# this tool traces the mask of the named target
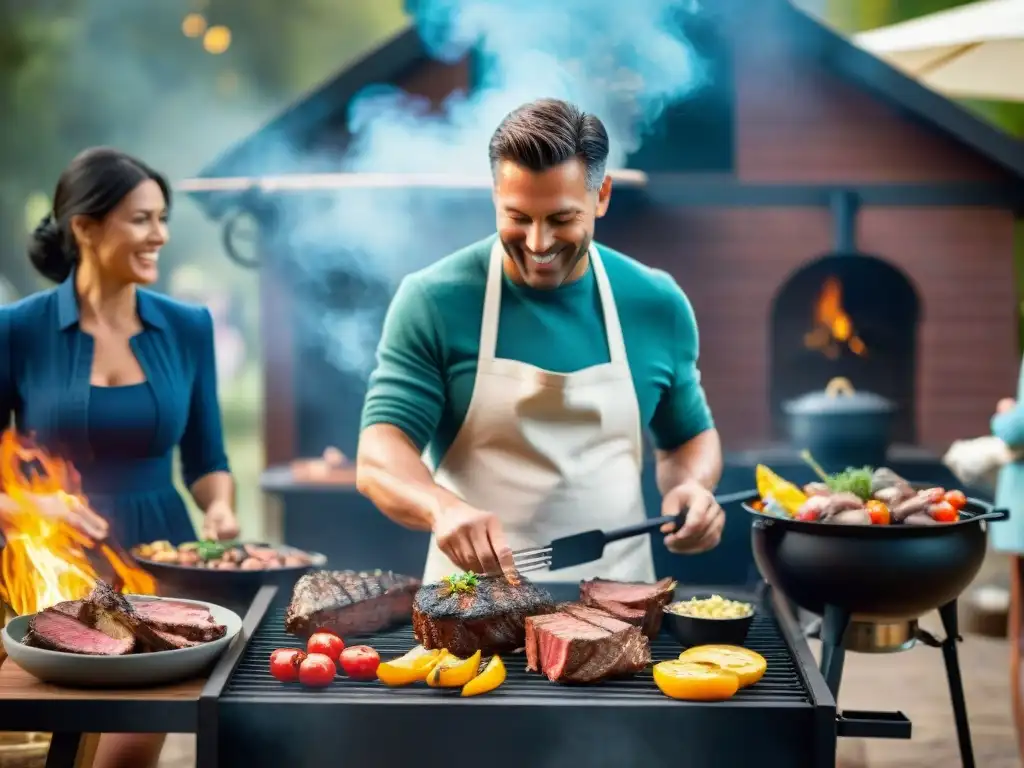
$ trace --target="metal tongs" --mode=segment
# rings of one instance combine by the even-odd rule
[[[520,550],[512,553],[513,562],[518,573],[527,573],[543,569],[557,570],[596,561],[602,558],[606,544],[658,530],[665,523],[675,523],[675,530],[682,526],[686,518],[686,509],[677,516],[663,516],[611,531],[592,530],[557,539],[546,546]],[[716,502],[721,506],[750,499],[751,491],[746,491],[716,496]]]

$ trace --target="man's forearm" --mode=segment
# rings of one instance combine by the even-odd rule
[[[716,429],[709,429],[699,434],[672,451],[656,451],[656,473],[658,489],[664,494],[687,480],[695,480],[708,489],[713,490],[721,477],[723,465],[721,443]]]
[[[380,511],[396,523],[415,530],[432,530],[436,518],[451,506],[463,503],[457,496],[437,485],[412,441],[399,428],[385,424],[377,424],[366,428],[360,436],[357,458],[357,489],[377,506]]]

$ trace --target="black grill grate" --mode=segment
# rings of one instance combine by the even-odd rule
[[[284,606],[276,606],[269,611],[262,625],[257,630],[222,695],[222,700],[257,700],[270,702],[299,697],[315,697],[318,701],[341,700],[389,700],[407,703],[431,701],[457,702],[472,701],[420,684],[391,689],[376,681],[355,681],[340,675],[327,688],[311,690],[296,684],[281,684],[269,674],[269,656],[277,648],[302,647],[302,641],[284,632]],[[600,684],[579,686],[553,684],[541,675],[525,671],[525,653],[503,655],[507,671],[506,683],[485,697],[526,697],[545,703],[584,697],[598,702],[673,703],[656,688],[649,669],[632,678],[606,681]],[[767,673],[756,685],[740,691],[730,702],[740,705],[796,705],[810,701],[795,659],[780,631],[775,618],[764,605],[753,622],[745,645],[763,655],[767,661]],[[385,661],[402,655],[416,645],[410,625],[369,636],[345,638],[347,645],[365,644],[375,648]],[[654,662],[676,658],[682,647],[665,632],[651,644]]]

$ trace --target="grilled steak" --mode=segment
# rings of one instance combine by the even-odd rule
[[[121,637],[112,637],[99,630],[87,626],[65,612],[48,608],[29,620],[29,632],[25,635],[24,643],[29,646],[62,652],[89,655],[115,656],[129,654],[134,650],[135,640],[133,636]]]
[[[578,604],[561,605],[556,613],[529,617],[526,621],[526,639],[527,669],[544,673],[553,682],[589,683],[642,671],[651,661],[649,644],[639,627],[619,620],[598,609]]]
[[[171,601],[139,601],[132,604],[142,620],[161,635],[171,634],[183,639],[197,642],[209,642],[223,637],[226,632],[226,627],[217,623],[208,609],[203,606],[187,603]],[[177,647],[184,647],[175,640]]]
[[[597,579],[581,582],[580,587],[581,600],[584,604],[598,608],[621,620],[639,627],[648,638],[655,638],[660,630],[663,617],[663,609],[672,599],[676,583],[672,578],[665,578],[653,584],[633,582],[620,582]]]
[[[547,592],[522,577],[513,585],[503,576],[478,577],[477,584],[468,591],[453,591],[447,581],[425,585],[417,592],[413,610],[413,628],[416,639],[427,649],[443,648],[460,657],[472,655],[478,649],[485,654],[508,652],[524,647],[527,616],[551,613],[555,604]]]
[[[31,618],[25,640],[27,645],[70,653],[93,655],[120,655],[187,648],[225,636],[226,627],[217,624],[206,608],[178,602],[141,602],[134,604],[105,584],[99,583],[88,597],[82,600],[60,602]]]
[[[389,572],[361,573],[347,570],[343,571],[317,571],[302,576],[295,585],[290,603],[286,611],[285,628],[292,635],[307,636],[320,629],[328,629],[342,636],[373,633],[392,625],[407,622],[411,614],[414,594],[421,584],[418,579]]]

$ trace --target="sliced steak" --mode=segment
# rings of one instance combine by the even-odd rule
[[[649,643],[638,627],[623,622],[599,610],[587,606],[569,605],[553,614],[528,618],[526,644],[528,669],[541,672],[554,682],[589,683],[641,671],[651,662]]]
[[[136,639],[136,651],[147,652],[174,650],[175,646],[162,637],[140,617],[131,603],[121,594],[115,591],[107,584],[100,582],[85,600],[79,618],[84,624],[115,637],[131,635]]]
[[[663,608],[671,602],[676,584],[672,578],[665,578],[653,584],[636,582],[621,582],[598,579],[580,582],[581,601],[585,604],[599,608],[623,620],[640,627],[648,638],[655,638],[660,630],[663,617]],[[636,613],[637,609],[643,611],[642,621]]]
[[[25,638],[25,645],[73,654],[108,656],[117,656],[131,654],[135,646],[135,638],[130,635],[126,637],[112,637],[97,629],[91,628],[64,612],[52,609],[47,609],[31,618],[29,622],[29,631]]]
[[[227,627],[219,624],[206,607],[189,603],[173,601],[152,601],[140,600],[132,603],[136,612],[143,621],[157,631],[158,636],[173,635],[180,639],[190,640],[199,643],[212,641],[224,637]]]
[[[369,573],[346,570],[342,571],[316,571],[302,576],[295,585],[290,603],[286,611],[285,628],[292,635],[307,636],[320,629],[332,630],[343,637],[372,633],[393,625],[408,622],[412,613],[413,599],[421,581],[408,576],[378,571]]]
[[[505,653],[523,647],[526,637],[526,617],[552,613],[555,603],[549,593],[520,576],[514,584],[503,576],[478,577],[477,585],[468,591],[453,591],[447,581],[425,585],[417,592],[413,609],[413,627],[416,640],[429,649],[443,648],[460,657],[466,657],[478,650],[485,654]]]
[[[162,640],[175,649],[188,648],[194,647],[209,641],[193,640],[170,632],[154,629],[154,631]]]

